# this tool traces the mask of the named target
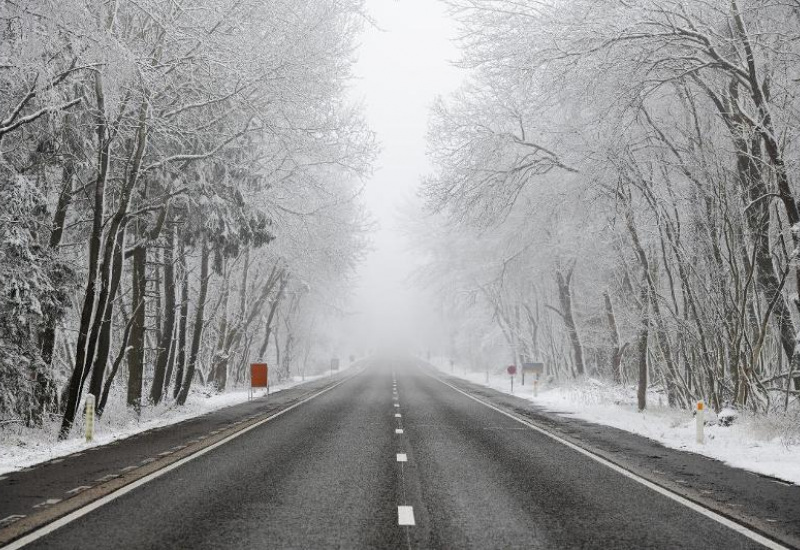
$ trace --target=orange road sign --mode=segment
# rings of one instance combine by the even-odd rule
[[[265,363],[253,363],[251,366],[251,388],[264,388],[268,387],[268,365]]]

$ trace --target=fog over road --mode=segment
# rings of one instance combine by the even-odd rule
[[[390,361],[368,367],[332,389],[87,514],[25,547],[30,548],[85,548],[88,541],[97,548],[590,548],[761,548],[755,541],[617,472],[457,390],[420,367],[401,368]]]

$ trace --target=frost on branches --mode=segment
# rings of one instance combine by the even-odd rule
[[[0,313],[0,417],[15,419],[29,424],[41,422],[45,413],[55,411],[57,390],[52,372],[42,360],[40,332],[47,321],[60,319],[67,305],[72,275],[67,266],[59,262],[46,242],[41,243],[42,227],[49,225],[47,205],[36,184],[25,177],[15,177],[4,170],[3,183],[0,187]]]

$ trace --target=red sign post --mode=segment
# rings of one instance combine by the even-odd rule
[[[250,389],[250,398],[252,398],[254,388],[267,388],[267,393],[269,393],[268,366],[266,363],[252,363],[250,371],[251,384]]]
[[[514,377],[515,376],[517,371],[517,367],[515,365],[511,365],[507,367],[507,373],[510,375],[511,392],[513,395]]]

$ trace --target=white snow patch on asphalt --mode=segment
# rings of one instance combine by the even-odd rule
[[[167,426],[247,401],[249,390],[238,388],[222,394],[213,393],[202,387],[192,389],[185,405],[179,408],[172,402],[153,407],[144,408],[139,418],[125,406],[124,388],[119,387],[120,395],[109,395],[109,405],[101,419],[96,419],[94,440],[90,443],[85,443],[83,421],[83,403],[69,439],[65,441],[57,441],[60,423],[54,420],[42,429],[34,429],[12,424],[0,428],[0,474],[19,470],[82,450],[86,450],[127,438],[146,431]],[[290,380],[270,387],[270,395],[303,383],[299,375]],[[305,376],[306,382],[329,375]],[[266,395],[266,390],[260,390],[253,395],[257,398]]]
[[[731,466],[774,477],[800,485],[800,410],[758,416],[741,414],[731,426],[709,425],[705,427],[706,443],[698,444],[695,440],[695,422],[692,411],[669,408],[662,395],[652,392],[648,395],[648,408],[641,413],[636,409],[636,387],[622,387],[592,379],[577,382],[552,385],[540,380],[536,398],[529,379],[523,387],[519,373],[514,382],[514,395],[529,400],[550,412],[628,431],[659,442],[668,447],[696,453],[719,460]],[[442,372],[509,394],[511,390],[510,376],[492,371],[487,379],[486,372],[469,372],[457,364],[452,370],[448,359],[437,359],[432,362]],[[706,411],[707,420],[714,420],[713,411]]]

